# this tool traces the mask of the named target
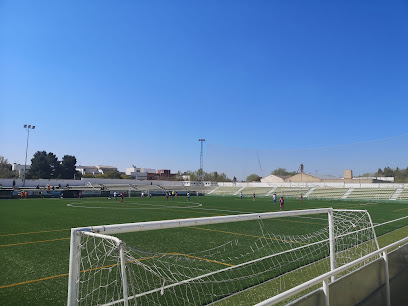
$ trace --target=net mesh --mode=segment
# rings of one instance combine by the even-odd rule
[[[330,253],[327,215],[313,215],[309,216],[288,217],[277,220],[262,220],[213,225],[184,229],[181,234],[173,230],[153,231],[159,236],[172,243],[162,248],[170,250],[157,251],[153,243],[139,244],[141,232],[126,234],[126,245],[118,245],[109,240],[83,234],[80,247],[81,259],[81,272],[79,278],[79,305],[114,304],[123,302],[123,289],[120,264],[119,248],[124,247],[126,267],[126,283],[130,305],[142,304],[151,305],[204,305],[213,303],[254,304],[329,271],[330,267],[329,253]],[[378,249],[369,214],[363,211],[335,211],[333,213],[335,244],[335,260],[338,267]],[[185,235],[185,230],[193,230],[199,235]],[[173,241],[171,235],[176,235],[177,239]],[[175,252],[178,247],[184,251]]]

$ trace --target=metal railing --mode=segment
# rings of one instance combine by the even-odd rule
[[[378,255],[382,255],[382,259],[384,260],[384,273],[385,279],[386,301],[386,305],[389,306],[391,305],[390,291],[390,282],[388,263],[388,255],[387,251],[400,245],[408,242],[408,237],[404,237],[406,238],[400,240],[351,262],[315,278],[297,286],[279,294],[268,299],[255,305],[260,306],[273,305],[283,301],[317,284],[322,283],[322,288],[324,296],[324,305],[329,306],[329,280],[337,275],[342,272]]]

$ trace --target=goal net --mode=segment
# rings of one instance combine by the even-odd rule
[[[328,208],[295,211],[223,216],[135,223],[71,229],[70,267],[68,305],[204,305],[213,303],[226,304],[254,304],[379,249],[369,213],[361,210],[336,210]]]

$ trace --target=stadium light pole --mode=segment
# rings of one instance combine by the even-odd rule
[[[202,183],[203,175],[203,141],[204,143],[205,139],[199,139],[200,143],[201,143],[200,160],[200,167],[199,180],[200,184]]]
[[[27,137],[26,152],[25,161],[24,174],[23,187],[25,187],[26,173],[27,157],[28,149],[28,145],[30,129],[35,129],[35,126],[25,124],[24,127],[27,131]]]

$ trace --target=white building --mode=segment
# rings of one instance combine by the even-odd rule
[[[270,183],[281,183],[285,181],[281,178],[275,175],[272,174],[266,177],[262,178],[261,177],[261,182]]]
[[[12,171],[15,171],[19,178],[23,178],[25,175],[25,167],[27,172],[28,172],[31,166],[32,165],[26,165],[26,168],[25,165],[17,164],[18,163],[13,163],[12,166]]]
[[[128,175],[135,179],[140,180],[147,180],[147,174],[150,173],[156,173],[156,171],[155,169],[147,168],[138,168],[134,165],[130,168],[126,168],[126,175]]]
[[[100,165],[96,166],[77,166],[76,169],[79,172],[83,175],[86,174],[90,174],[95,175],[100,174],[104,174],[109,171],[117,171],[119,170],[115,167],[109,166],[103,166]]]
[[[98,170],[100,174],[106,174],[104,173],[112,171],[117,172],[118,170],[118,168],[117,167],[109,166],[105,166],[99,165],[95,167],[98,169]]]
[[[91,175],[99,174],[98,168],[95,166],[77,166],[76,169],[76,171],[80,172],[82,175],[87,174],[93,174]]]

